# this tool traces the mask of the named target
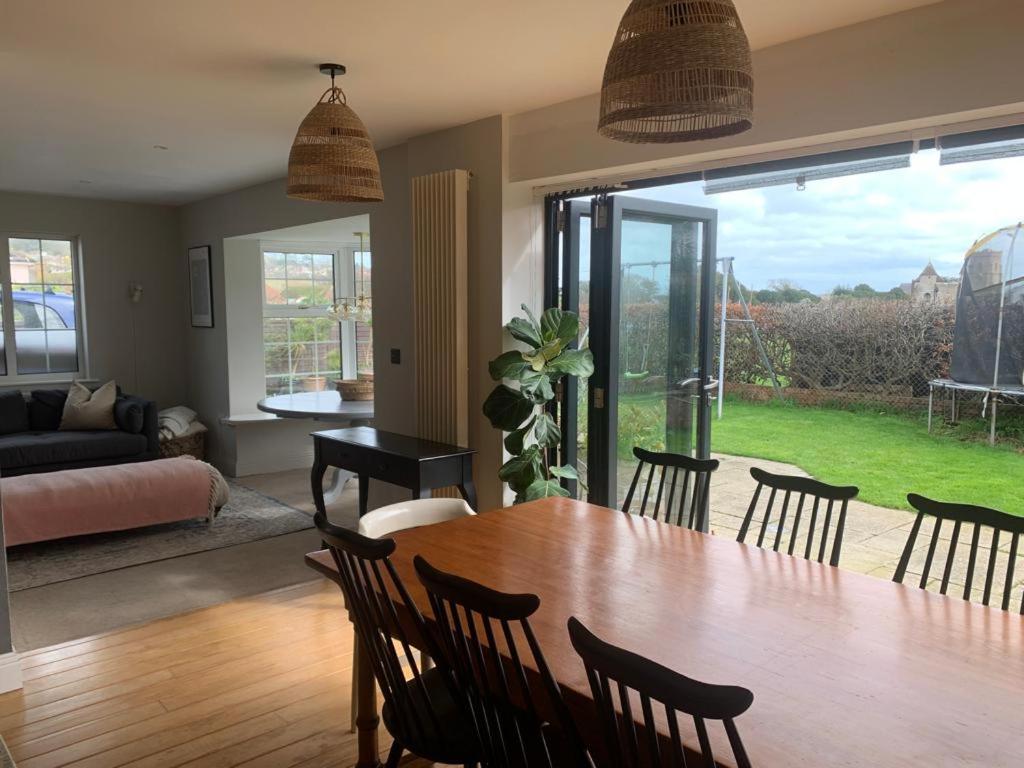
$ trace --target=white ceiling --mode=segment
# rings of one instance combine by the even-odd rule
[[[166,0],[3,0],[3,22],[0,26],[0,92],[4,106],[0,127],[0,188],[175,204],[283,176],[294,129],[328,83],[315,69],[316,62],[335,59],[350,69],[341,85],[380,149],[412,136],[499,113],[514,113],[597,92],[609,43],[627,0]],[[735,0],[755,49],[934,2],[927,0]]]

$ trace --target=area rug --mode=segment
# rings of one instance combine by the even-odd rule
[[[154,526],[120,532],[89,535],[10,548],[7,553],[9,589],[13,592],[194,553],[224,548],[312,528],[314,524],[312,516],[253,490],[229,481],[230,501],[223,507],[212,525],[200,519]]]

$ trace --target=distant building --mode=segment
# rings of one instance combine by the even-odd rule
[[[923,302],[932,302],[944,304],[955,304],[960,282],[959,278],[946,278],[939,275],[930,261],[917,278],[910,283],[901,285],[901,289],[907,294],[912,301]]]

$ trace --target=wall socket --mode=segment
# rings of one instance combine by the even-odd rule
[[[398,348],[391,348],[390,353],[390,360],[392,364],[401,364],[401,350]]]

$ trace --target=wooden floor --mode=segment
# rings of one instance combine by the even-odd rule
[[[22,657],[25,689],[0,696],[0,730],[19,768],[85,768],[207,766],[215,767],[324,768],[354,764],[356,737],[348,731],[353,632],[344,615],[337,587],[326,582],[315,582],[123,630],[29,652]],[[382,731],[382,749],[387,747],[386,734]]]

